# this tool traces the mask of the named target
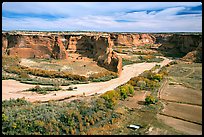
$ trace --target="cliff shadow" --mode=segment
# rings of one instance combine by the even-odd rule
[[[159,47],[158,47],[157,51],[161,53],[166,57],[181,58],[188,54],[188,53],[193,51],[196,50],[199,52],[198,55],[194,55],[199,58],[196,60],[202,60],[199,50],[197,50],[197,48],[202,40],[201,36],[199,35],[181,35],[175,34],[173,35],[163,39],[159,38],[156,41],[156,43],[163,44]]]
[[[77,41],[76,48],[76,52],[74,53],[77,53],[81,55],[83,57],[85,57],[93,59],[95,62],[96,60],[94,56],[94,46],[95,46],[93,41],[92,41],[86,37],[83,37]]]
[[[177,48],[174,48],[170,49],[165,46],[167,45],[161,45],[161,46],[157,48],[159,49],[155,49],[165,57],[171,57],[175,59],[177,58],[181,58],[185,56],[187,54],[182,52],[181,52],[179,48],[175,47]]]

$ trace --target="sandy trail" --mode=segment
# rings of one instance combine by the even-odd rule
[[[4,100],[12,98],[20,98],[25,97],[25,99],[31,101],[31,102],[40,101],[57,100],[65,98],[72,96],[79,96],[83,95],[84,92],[86,96],[87,96],[95,94],[101,94],[109,90],[115,89],[117,87],[127,82],[133,77],[137,76],[146,70],[149,70],[157,64],[159,64],[163,66],[167,64],[173,60],[166,59],[160,63],[139,63],[128,65],[123,67],[123,70],[120,77],[110,80],[111,81],[93,83],[87,84],[77,84],[77,90],[71,91],[59,91],[53,92],[49,94],[43,95],[31,92],[19,92],[21,91],[36,86],[34,85],[24,84],[14,80],[3,80],[2,83],[2,100]],[[69,87],[65,86],[62,86],[63,89],[67,89]]]

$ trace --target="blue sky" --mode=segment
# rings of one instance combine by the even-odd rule
[[[202,2],[4,2],[2,6],[2,30],[42,30],[47,31],[51,30],[62,31],[90,31],[123,32],[202,32]]]

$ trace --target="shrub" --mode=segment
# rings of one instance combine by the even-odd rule
[[[30,76],[25,72],[21,72],[20,74],[20,78],[26,79],[30,79]]]
[[[109,71],[105,71],[105,72],[96,73],[92,74],[89,76],[89,80],[93,82],[102,82],[100,81],[104,82],[102,81],[107,81],[112,79],[118,77],[118,74],[114,72]]]
[[[2,101],[2,107],[9,107],[18,106],[27,105],[31,103],[27,101],[26,102],[25,98],[16,98],[18,99],[14,99],[6,100]]]
[[[144,90],[146,86],[146,82],[142,80],[140,80],[137,82],[137,86],[140,87],[141,90]]]
[[[124,58],[122,58],[122,66],[123,66],[135,63],[134,61],[128,60]]]
[[[161,74],[155,74],[152,79],[154,80],[158,80],[159,82],[163,79],[163,75]]]
[[[129,93],[132,94],[134,94],[134,87],[132,85],[128,84],[125,85],[127,85],[129,89]]]
[[[30,88],[24,91],[31,91],[36,92],[40,94],[47,94],[49,90],[50,91],[58,91],[62,89],[63,88],[57,87],[43,87],[43,88],[38,85],[33,88]]]
[[[2,55],[2,66],[10,65],[15,66],[19,64],[20,60],[19,58],[14,56]]]
[[[116,106],[117,101],[120,97],[119,93],[117,93],[119,92],[115,90],[112,90],[108,91],[100,96],[105,99],[107,104],[106,104],[108,108],[112,108],[115,104]]]
[[[123,98],[123,100],[127,98],[128,96],[127,90],[123,87],[120,88],[120,95],[122,100]]]
[[[152,95],[148,95],[145,99],[145,104],[147,105],[151,104],[155,104],[158,100],[153,96]]]

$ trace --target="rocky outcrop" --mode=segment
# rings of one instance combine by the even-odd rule
[[[114,44],[113,43],[110,39],[111,38],[103,36],[97,35],[98,36],[76,35],[51,35],[47,36],[39,35],[28,35],[24,34],[24,35],[17,34],[11,35],[13,34],[2,34],[2,51],[6,54],[13,56],[17,56],[23,58],[47,58],[64,59],[68,59],[68,54],[71,52],[77,52],[83,56],[85,56],[93,59],[98,62],[98,65],[102,66],[109,70],[116,72],[121,73],[122,69],[122,59],[114,52],[112,48]]]
[[[181,35],[175,34],[173,35],[168,35],[168,37],[165,37],[165,40],[159,42],[163,43],[161,44],[163,45],[159,47],[159,50],[172,55],[178,55],[178,57],[183,57],[189,53],[189,55],[185,57],[187,58],[191,56],[193,57],[194,55],[198,60],[198,58],[203,59],[199,56],[202,56],[202,52],[199,51],[202,51],[202,35]],[[192,57],[192,61],[194,60]],[[198,55],[199,57],[196,56]]]
[[[183,58],[182,56],[182,60],[191,62],[195,62],[202,63],[202,42],[200,42],[200,43],[196,49],[192,51],[187,53]]]
[[[122,70],[122,58],[116,54],[113,50],[113,48],[114,44],[110,38],[111,37],[103,36],[88,36],[85,35],[81,36],[73,36],[69,37],[68,41],[69,41],[67,46],[68,52],[77,52],[83,56],[85,56],[93,59],[99,63],[97,64],[107,69],[112,71],[117,72],[120,74]],[[68,38],[67,36],[64,37]]]
[[[113,42],[115,46],[126,46],[130,47],[135,46],[144,46],[146,44],[154,44],[156,40],[156,39],[153,35],[149,34],[110,34],[110,37]]]
[[[68,54],[62,41],[63,38],[62,38],[58,36],[56,38],[55,36],[55,41],[54,45],[52,49],[52,53],[51,56],[56,59],[67,59],[68,58]]]
[[[124,33],[89,33],[77,34],[79,33],[71,34],[59,34],[61,35],[50,33],[26,33],[22,34],[16,33],[2,33],[2,54],[6,54],[18,56],[24,58],[47,58],[64,59],[68,59],[68,54],[75,52],[87,57],[93,59],[98,62],[98,65],[102,66],[110,70],[120,73],[122,69],[122,59],[113,51],[113,47],[121,46],[132,47],[143,46],[146,44],[153,44],[160,43],[161,45],[158,49],[161,51],[168,52],[173,55],[174,54],[182,54],[181,58],[188,53],[192,52],[191,56],[192,55],[198,56],[202,59],[202,52],[200,52],[202,48],[201,39],[202,35],[187,35],[165,34],[146,34]],[[200,48],[198,48],[200,43]],[[192,51],[197,51],[193,53]]]
[[[3,34],[2,37],[2,49],[4,52],[4,54],[12,55],[13,56],[17,56],[23,58],[52,58],[50,57],[61,59],[66,59],[67,55],[65,48],[60,40],[61,39],[56,36],[50,36],[30,35],[17,35]]]

